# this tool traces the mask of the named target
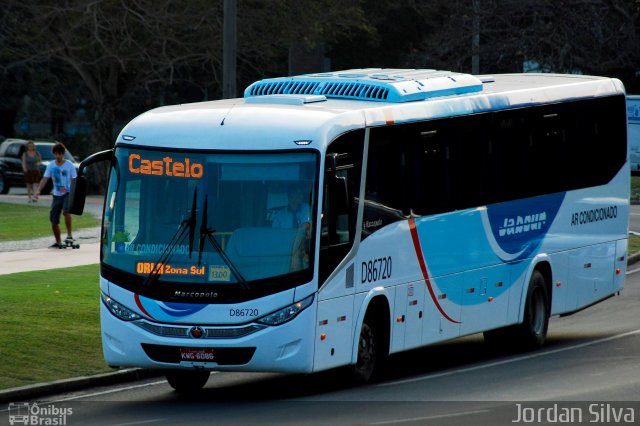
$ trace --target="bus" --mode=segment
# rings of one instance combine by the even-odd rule
[[[630,163],[631,172],[633,175],[640,174],[640,95],[627,95],[628,132],[628,139]]]
[[[378,378],[390,354],[481,332],[488,343],[533,350],[544,345],[550,316],[569,315],[618,294],[623,287],[626,268],[630,184],[625,93],[620,80],[582,75],[536,74],[472,75],[446,71],[372,68],[264,79],[249,85],[242,98],[160,107],[139,115],[123,128],[112,149],[94,154],[81,163],[72,196],[72,213],[81,214],[87,185],[83,170],[91,164],[108,160],[110,171],[103,212],[100,263],[100,310],[103,351],[107,365],[160,369],[177,392],[204,387],[211,371],[311,373],[344,366],[360,384]]]

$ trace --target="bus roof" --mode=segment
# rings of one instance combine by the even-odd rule
[[[292,149],[304,147],[321,149],[338,135],[350,130],[372,126],[387,125],[497,110],[625,93],[621,81],[612,78],[578,75],[550,74],[504,74],[475,76],[445,71],[427,70],[359,69],[353,70],[260,80],[250,85],[245,91],[244,98],[195,103],[156,108],[132,120],[118,136],[117,143],[177,148],[235,150]]]

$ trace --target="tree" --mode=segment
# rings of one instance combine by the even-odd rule
[[[572,72],[618,77],[622,80],[630,93],[639,93],[640,82],[636,74],[640,69],[640,0],[409,0],[390,0],[383,2],[368,0],[365,6],[366,17],[375,29],[370,32],[355,32],[332,47],[332,58],[337,68],[362,67],[401,67],[446,69],[463,72],[472,72],[473,37],[479,27],[478,48],[480,73],[523,72],[525,64],[538,67],[541,71]]]
[[[14,59],[6,65],[6,70],[25,65],[51,80],[57,76],[66,88],[73,79],[80,88],[71,92],[76,96],[80,93],[90,99],[94,111],[92,122],[94,129],[90,149],[96,151],[110,148],[113,143],[113,129],[117,110],[129,93],[149,88],[156,84],[170,85],[186,65],[199,66],[210,71],[214,76],[219,60],[219,32],[214,24],[220,15],[215,3],[193,1],[184,3],[167,0],[137,0],[133,2],[122,2],[109,0],[52,2],[36,0],[16,1],[5,1],[0,38],[4,45],[3,56]]]
[[[622,78],[628,87],[637,86],[636,71],[640,69],[640,0],[567,0],[561,1],[537,0],[437,0],[420,4],[415,11],[434,27],[432,31],[422,38],[412,64],[417,66],[439,67],[465,71],[471,70],[471,39],[473,32],[473,18],[479,13],[480,31],[480,73],[509,72],[522,72],[524,63],[536,64],[541,71],[570,72],[611,76]],[[473,3],[478,2],[480,7],[474,12]]]
[[[219,94],[222,47],[222,2],[199,0],[176,2],[172,0],[136,0],[129,2],[113,0],[67,0],[56,2],[41,0],[4,0],[0,19],[0,55],[5,75],[26,68],[37,82],[39,90],[69,97],[86,96],[91,103],[93,131],[89,149],[93,152],[110,148],[113,144],[114,119],[124,111],[135,113],[141,111],[131,107],[131,99],[141,94],[154,98],[146,107],[164,103],[167,98],[177,102],[183,101],[187,88],[201,92],[189,100],[203,100]],[[310,44],[342,34],[354,26],[364,26],[359,0],[276,0],[270,1],[246,0],[238,2],[238,44],[239,80],[246,82],[250,75],[259,77],[274,71],[286,70],[286,56],[289,43],[293,40],[301,40]]]
[[[421,13],[420,2],[413,0],[388,0],[384,1],[374,0],[366,0],[363,6],[364,18],[368,25],[355,28],[332,41],[329,48],[333,69],[368,68],[404,68],[413,66],[412,58],[423,39],[429,35],[434,29],[434,24],[429,17]]]

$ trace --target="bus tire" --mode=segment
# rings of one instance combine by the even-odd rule
[[[528,350],[532,350],[537,349],[543,346],[546,340],[550,313],[549,299],[545,279],[541,271],[535,270],[532,275],[529,285],[526,298],[523,322],[515,327],[515,341],[519,349]]]
[[[352,376],[356,384],[365,384],[378,379],[384,367],[388,353],[387,345],[388,338],[385,334],[386,329],[378,322],[373,320],[374,316],[368,313],[362,325],[358,342],[358,351],[356,364],[352,366]]]
[[[550,313],[549,300],[546,283],[544,276],[540,271],[535,270],[532,275],[527,291],[525,303],[525,309],[522,323],[515,325],[487,331],[483,333],[485,342],[492,348],[499,351],[521,350],[526,351],[538,349],[545,344]]]
[[[210,372],[205,370],[170,370],[165,372],[165,376],[170,386],[179,393],[188,393],[197,391],[204,387],[209,377]]]

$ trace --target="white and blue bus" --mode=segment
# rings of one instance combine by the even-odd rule
[[[112,150],[97,153],[83,162],[74,192],[74,212],[81,213],[86,185],[82,170],[90,164],[106,159],[112,164],[104,208],[100,270],[102,342],[107,365],[164,369],[171,386],[181,391],[204,386],[211,371],[315,372],[347,365],[359,381],[366,382],[379,372],[389,354],[483,331],[485,339],[534,350],[544,344],[550,315],[568,315],[615,295],[623,288],[626,265],[630,183],[624,86],[617,79],[574,75],[526,74],[479,76],[430,70],[362,69],[261,80],[247,87],[243,98],[163,107],[140,114],[121,131]]]

